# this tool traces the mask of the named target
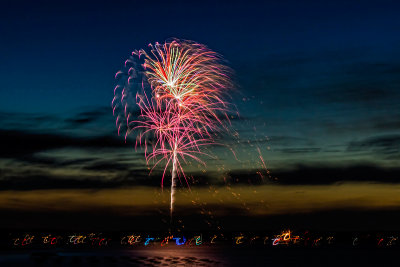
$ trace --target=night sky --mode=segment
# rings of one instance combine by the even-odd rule
[[[232,120],[232,126],[240,135],[239,141],[227,137],[222,140],[237,152],[238,161],[227,148],[210,148],[219,160],[207,160],[207,168],[188,167],[188,173],[193,179],[192,194],[183,187],[178,203],[186,213],[198,213],[199,209],[211,210],[221,218],[237,215],[257,216],[355,210],[370,210],[376,212],[389,209],[400,210],[400,100],[400,4],[395,1],[266,1],[173,1],[2,1],[0,11],[0,213],[7,216],[0,227],[26,227],[43,223],[29,214],[37,212],[57,214],[67,211],[75,217],[87,210],[97,210],[96,216],[107,216],[113,209],[113,216],[138,216],[144,212],[150,219],[154,210],[162,210],[156,215],[167,219],[168,197],[160,192],[160,173],[156,171],[150,175],[141,150],[135,152],[133,142],[117,135],[111,104],[115,84],[114,76],[133,50],[146,48],[149,43],[162,42],[169,38],[192,40],[206,45],[223,56],[233,73],[232,99],[241,117]],[[45,226],[54,227],[53,223],[71,223],[62,217]],[[21,223],[23,216],[31,216],[31,223]],[[260,155],[265,161],[268,171],[260,163]],[[200,208],[190,200],[203,204]]]

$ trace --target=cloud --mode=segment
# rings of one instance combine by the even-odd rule
[[[321,150],[321,148],[311,148],[305,147],[307,148],[291,148],[275,149],[275,151],[278,151],[283,153],[294,154],[314,153],[322,151]]]
[[[94,110],[81,112],[74,116],[75,117],[68,118],[64,121],[72,125],[79,125],[86,124],[99,120],[99,118],[105,115],[110,112],[110,108],[107,108],[103,107],[105,108],[101,108]]]
[[[400,117],[399,115],[395,115],[391,118],[383,117],[382,118],[378,120],[378,118],[374,123],[373,128],[377,130],[399,130],[400,128]]]
[[[400,73],[400,64],[396,62],[384,61],[386,62],[367,62],[360,60],[361,61],[344,64],[341,69],[332,73],[322,86],[324,89],[316,91],[316,95],[325,102],[332,103],[367,104],[371,105],[383,103],[399,106],[396,100],[399,96],[398,87],[400,83],[399,75]]]
[[[32,163],[16,164],[6,167],[0,168],[0,190],[20,190],[82,188],[82,189],[115,188],[130,186],[141,186],[160,187],[162,171],[157,169],[150,174],[148,169],[144,163],[135,160],[127,162],[116,159],[105,160],[85,159],[67,162],[72,165],[56,161],[42,162],[38,165]],[[270,169],[268,174],[264,169],[239,169],[226,172],[208,171],[204,173],[197,171],[187,171],[186,175],[190,186],[201,187],[235,185],[261,185],[265,183],[288,185],[316,185],[333,184],[343,182],[367,182],[400,183],[400,168],[384,168],[368,164],[363,165],[341,166],[330,166],[302,165],[289,169]],[[170,188],[170,175],[168,171],[163,187]],[[182,180],[181,187],[186,187],[186,182]]]
[[[20,126],[13,129],[0,129],[0,168],[1,190],[20,190],[62,188],[107,188],[122,187],[132,185],[141,185],[159,187],[162,174],[158,168],[149,176],[149,170],[142,156],[142,151],[134,152],[132,148],[132,140],[128,140],[128,144],[124,143],[123,138],[106,132],[96,132],[97,127],[107,120],[107,110],[101,107],[80,112],[65,119],[36,115],[26,122],[22,119],[23,115],[0,113],[4,118],[19,118]],[[275,179],[271,182],[286,184],[330,184],[343,181],[371,181],[398,182],[394,175],[398,170],[375,167],[366,163],[365,167],[354,166],[346,168],[340,167],[321,167],[317,165],[303,166],[292,169],[279,169],[271,170]],[[242,129],[237,129],[242,137],[238,140],[232,140],[232,136],[223,136],[225,142],[248,148],[256,144],[265,146],[270,143],[274,152],[278,152],[282,161],[282,154],[298,157],[297,161],[290,162],[290,166],[294,166],[298,162],[304,162],[300,155],[306,155],[307,159],[323,156],[326,150],[324,145],[317,143],[305,136],[277,135],[262,135],[258,138],[249,134],[242,134]],[[241,170],[234,170],[226,173],[214,172],[211,168],[205,173],[194,171],[195,167],[190,167],[187,174],[195,179],[189,182],[197,186],[221,185],[232,184],[255,185],[262,184],[262,180],[259,174],[260,170],[254,168],[254,164],[250,166],[240,166]],[[347,152],[365,152],[393,159],[400,156],[399,150],[400,136],[394,135],[355,141],[348,144]],[[73,128],[73,133],[58,131],[53,129],[47,130],[40,127],[36,129],[31,121],[47,125],[58,121]],[[380,122],[395,126],[395,120],[374,120],[371,124]],[[243,127],[247,130],[256,131],[249,127]],[[168,187],[169,179],[166,179],[165,186]],[[343,127],[336,122],[335,127]],[[264,179],[267,180],[268,175],[264,174]],[[380,127],[389,127],[376,124]]]
[[[347,151],[350,152],[367,152],[389,159],[396,158],[400,158],[400,135],[386,135],[384,136],[378,136],[369,138],[359,141],[353,141],[348,144]]]
[[[98,172],[92,172],[78,171],[76,174],[69,171],[55,171],[48,168],[25,167],[17,169],[13,168],[6,168],[0,169],[0,191],[9,190],[20,190],[25,191],[43,189],[87,189],[116,188],[130,186],[160,186],[160,175],[149,176],[148,170],[144,168],[135,170],[131,169],[122,169],[116,170],[109,166],[106,168],[94,170]]]
[[[124,147],[123,141],[114,136],[99,136],[89,137],[69,136],[58,134],[47,134],[32,133],[27,131],[5,130],[0,129],[0,144],[1,148],[0,153],[0,158],[7,158],[22,157],[43,151],[64,148],[93,148],[100,149]]]
[[[62,123],[62,119],[56,116],[43,114],[20,113],[16,113],[0,111],[0,125],[1,129],[18,129],[16,130],[25,129],[35,129],[35,130],[43,128],[50,129],[58,128]]]
[[[270,170],[272,180],[268,178],[268,175],[264,174],[264,182],[256,172],[261,170],[235,170],[228,172],[224,181],[227,184],[260,185],[265,182],[269,182],[286,185],[324,185],[345,182],[368,182],[391,183],[400,183],[400,168],[383,168],[369,164],[362,165],[340,166],[312,166],[298,165],[297,167],[290,169],[274,169]]]
[[[0,191],[9,190],[13,190],[24,191],[28,190],[49,189],[90,189],[109,188],[113,188],[117,187],[121,185],[112,181],[108,181],[104,179],[96,179],[84,177],[61,177],[49,176],[49,174],[43,173],[33,173],[30,171],[24,175],[21,172],[16,175],[10,175],[6,178],[0,179]]]
[[[82,169],[86,170],[101,171],[122,171],[129,170],[132,166],[132,164],[126,163],[121,163],[116,160],[108,161],[104,160],[100,160],[100,161],[91,162],[91,163],[85,165]]]

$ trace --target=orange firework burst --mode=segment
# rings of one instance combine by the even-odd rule
[[[143,145],[147,163],[153,165],[152,169],[160,164],[164,164],[164,171],[161,184],[163,186],[164,177],[168,168],[172,165],[171,192],[171,213],[173,208],[176,180],[183,177],[188,184],[182,165],[192,159],[204,165],[206,165],[199,155],[208,155],[200,149],[207,145],[216,144],[214,137],[222,130],[227,130],[230,123],[228,114],[230,105],[225,101],[232,87],[229,77],[229,68],[222,64],[221,57],[203,45],[188,41],[175,40],[162,44],[149,45],[150,51],[141,50],[133,52],[131,57],[126,61],[124,70],[117,72],[116,77],[119,81],[114,91],[115,96],[112,103],[113,111],[117,118],[116,123],[119,134],[124,128],[126,137],[133,132],[137,132],[136,145]],[[139,108],[140,113],[134,116],[132,111],[134,107]],[[133,101],[133,92],[136,87],[136,101]]]

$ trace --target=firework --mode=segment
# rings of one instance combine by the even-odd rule
[[[188,41],[174,40],[163,44],[150,44],[148,50],[134,51],[129,59],[125,63],[124,69],[116,73],[117,84],[114,90],[114,98],[112,102],[113,112],[116,117],[116,126],[119,134],[124,134],[126,139],[131,133],[136,133],[136,147],[140,146],[144,148],[147,165],[152,165],[151,171],[156,167],[162,164],[164,169],[161,181],[162,188],[167,170],[171,169],[171,216],[173,209],[175,189],[178,178],[182,183],[182,177],[189,186],[183,166],[192,160],[205,165],[202,156],[210,154],[203,151],[203,147],[216,143],[215,138],[219,132],[228,130],[230,105],[226,101],[231,85],[229,77],[229,69],[223,64],[220,56],[203,45]]]

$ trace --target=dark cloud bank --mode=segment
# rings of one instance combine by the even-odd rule
[[[120,156],[121,152],[131,148],[133,144],[125,144],[122,137],[118,137],[115,132],[100,132],[96,134],[81,134],[82,129],[89,129],[94,125],[101,125],[108,123],[110,108],[98,108],[82,111],[74,116],[62,119],[51,116],[32,115],[24,120],[22,114],[0,113],[2,124],[0,131],[0,190],[24,190],[74,188],[111,188],[140,185],[145,186],[160,186],[161,171],[155,170],[149,177],[149,171],[143,161],[142,152],[129,153],[129,158]],[[248,184],[256,185],[266,183],[310,185],[331,184],[348,181],[363,182],[399,183],[400,168],[389,168],[368,162],[353,164],[332,165],[329,160],[322,164],[310,164],[294,163],[287,168],[271,169],[271,176],[264,173],[264,180],[257,174],[258,170],[253,168],[232,170],[221,173],[215,173],[210,171],[205,174],[199,172],[189,173],[189,178],[194,185],[201,186],[207,185]],[[388,135],[377,135],[367,138],[348,142],[342,145],[348,148],[342,153],[353,154],[357,153],[372,155],[381,159],[395,160],[400,158],[400,135],[392,134]],[[296,141],[292,144],[282,136],[281,141],[278,136],[272,140],[284,142],[274,150],[289,156],[305,154],[310,155],[321,153],[323,149],[318,147],[296,146]],[[52,152],[65,149],[76,149],[87,152],[77,158],[70,154],[67,158],[52,156]],[[48,125],[57,122],[61,129],[75,129],[75,134],[64,133],[56,130],[41,130],[34,125]],[[60,172],[56,175],[51,171],[61,168],[79,170],[81,175],[73,175],[67,172]],[[21,126],[12,128],[9,121],[20,121]],[[381,125],[378,127],[393,127],[393,120],[390,125]],[[40,154],[47,151],[46,155]],[[387,123],[382,120],[381,124]]]

